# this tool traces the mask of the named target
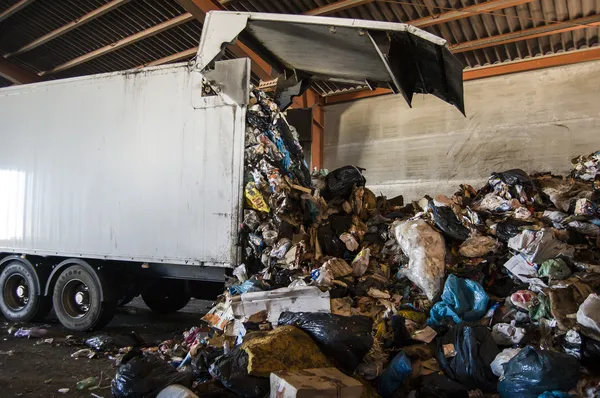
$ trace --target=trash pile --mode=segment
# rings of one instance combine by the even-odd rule
[[[266,94],[253,89],[247,115],[245,208],[241,234],[245,261],[236,268],[220,300],[203,319],[211,331],[207,334],[194,327],[185,334],[182,346],[188,353],[177,369],[166,363],[160,365],[165,384],[147,386],[146,394],[172,383],[182,384],[202,396],[284,397],[309,396],[379,396],[458,397],[497,393],[502,397],[568,397],[570,393],[595,398],[600,393],[600,373],[596,370],[600,353],[600,192],[600,152],[573,160],[573,173],[565,178],[546,173],[531,175],[517,169],[494,173],[479,191],[465,184],[451,197],[440,195],[405,204],[402,196],[390,199],[370,192],[360,167],[348,166],[333,170],[308,172],[295,132]],[[114,396],[129,397],[128,386],[134,373],[154,376],[155,358],[149,353],[121,365],[113,384]]]

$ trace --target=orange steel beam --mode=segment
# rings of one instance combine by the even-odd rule
[[[321,15],[325,15],[355,7],[366,4],[371,3],[376,0],[341,0],[336,2],[319,7],[310,10],[303,13],[306,15],[314,15],[312,16]]]
[[[0,14],[0,22],[8,18],[22,9],[34,1],[35,0],[21,0],[16,3],[2,12]]]
[[[307,102],[312,105],[312,131],[311,154],[311,168],[323,169],[323,161],[324,149],[324,126],[325,122],[324,107],[324,99],[311,89],[306,92]]]
[[[478,79],[545,68],[572,64],[591,61],[600,60],[600,48],[592,48],[590,49],[580,50],[528,59],[501,64],[465,70],[463,73],[463,80],[465,81]],[[359,99],[388,94],[393,92],[388,89],[377,89],[372,91],[368,90],[357,91],[335,95],[325,97],[325,104],[327,105]]]
[[[70,60],[47,71],[38,73],[39,75],[43,75],[62,71],[91,60],[124,47],[128,45],[155,35],[171,28],[192,20],[194,19],[194,16],[189,13],[187,13],[171,19],[147,29],[105,46]]]
[[[600,60],[600,48],[597,47],[588,49],[573,51],[516,61],[502,64],[476,68],[464,71],[463,76],[463,80],[471,80],[520,72],[572,64],[591,61]]]
[[[251,59],[251,64],[252,72],[258,76],[261,80],[271,80],[274,72],[271,66],[261,58],[252,50],[239,40],[234,44],[227,47],[235,56],[240,58],[247,57]],[[179,4],[183,7],[198,20],[203,23],[207,12],[215,10],[225,10],[218,2],[211,0],[177,0]]]
[[[495,36],[460,43],[450,47],[451,51],[455,53],[475,50],[498,45],[555,34],[587,28],[600,26],[600,14],[590,16],[568,21],[517,31]]]
[[[334,103],[350,101],[365,98],[382,95],[391,94],[392,90],[384,88],[377,88],[373,90],[357,90],[328,96],[324,97],[325,105],[333,104]]]
[[[324,138],[324,107],[325,103],[322,97],[312,89],[308,89],[302,96],[297,96],[293,98],[293,108],[312,108],[311,139],[311,168],[323,169]]]
[[[89,22],[109,12],[130,1],[131,0],[114,0],[76,19],[36,39],[13,52],[4,54],[5,58],[23,53],[33,49],[68,32]]]
[[[532,2],[534,0],[490,0],[485,2],[465,7],[451,11],[444,12],[439,14],[421,18],[406,22],[408,24],[421,28],[448,22],[465,18],[475,15],[515,6]]]
[[[42,81],[40,77],[33,73],[27,71],[1,58],[0,59],[0,76],[10,81],[14,84],[25,84],[37,82]]]

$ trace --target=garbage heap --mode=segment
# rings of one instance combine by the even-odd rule
[[[501,397],[568,397],[571,392],[587,398],[599,394],[600,322],[600,228],[599,153],[573,159],[573,173],[565,178],[547,173],[530,175],[519,169],[493,173],[485,186],[477,190],[465,184],[452,196],[427,197],[406,204],[401,196],[391,199],[371,193],[360,168],[353,166],[308,173],[297,138],[276,107],[264,93],[254,90],[248,112],[246,139],[246,203],[242,228],[245,262],[234,269],[226,291],[203,320],[211,329],[208,334],[195,327],[185,334],[186,359],[180,365],[180,371],[193,372],[188,384],[203,396],[230,394],[245,397],[282,396],[349,396],[418,397],[460,397],[499,393]]]

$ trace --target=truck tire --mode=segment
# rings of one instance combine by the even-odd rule
[[[61,272],[54,286],[53,301],[56,314],[59,321],[68,329],[75,331],[86,331],[99,329],[108,324],[114,315],[117,305],[117,298],[109,284],[105,283],[104,277],[88,266],[76,264],[67,267]]]
[[[152,310],[157,313],[164,314],[176,312],[183,308],[189,303],[191,296],[187,291],[184,281],[176,280],[160,280],[152,285],[149,289],[142,293],[142,298],[145,304]]]
[[[51,309],[52,302],[50,297],[45,297],[38,287],[41,286],[38,275],[33,267],[28,263],[15,260],[8,263],[2,270],[0,274],[0,309],[5,318],[14,322],[26,322],[40,320],[46,317]]]

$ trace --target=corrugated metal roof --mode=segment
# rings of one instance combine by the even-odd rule
[[[4,79],[1,75],[0,77],[0,88],[5,87],[12,85],[12,82],[6,79]]]
[[[51,31],[60,27],[107,3],[110,0],[89,0],[85,1],[69,0],[61,0],[43,1],[35,1],[20,11],[16,14],[0,24],[0,51],[4,53],[13,51]],[[6,9],[19,0],[0,0],[0,10]]]
[[[12,62],[24,65],[38,72],[49,70],[65,62],[112,43],[185,13],[184,9],[175,1],[169,0],[134,0],[90,22],[30,51],[12,58]],[[44,13],[49,20],[55,18],[49,14]],[[65,23],[73,19],[69,18]],[[111,68],[116,71],[119,68]]]
[[[133,68],[143,65],[154,60],[162,58],[175,53],[183,51],[198,45],[202,28],[200,22],[194,20],[178,26],[125,47],[66,70],[55,75],[56,78],[70,77],[94,73],[108,72]]]
[[[176,0],[131,0],[125,4],[61,36],[27,52],[8,58],[10,62],[34,72],[46,71],[65,62],[185,13]],[[536,0],[520,5],[430,26],[426,30],[446,39],[452,47],[465,42],[533,28],[593,15],[600,15],[600,0]],[[198,44],[201,28],[200,22],[191,21],[53,75],[47,78],[59,78],[132,68],[194,47]],[[13,51],[55,29],[64,25],[105,4],[111,0],[37,0],[0,23],[0,55]],[[587,28],[456,53],[465,66],[470,68],[598,46],[600,27]],[[399,22],[405,22],[483,3],[485,0],[378,0],[341,11],[328,16]],[[228,10],[300,14],[328,4],[334,4],[339,0],[220,0]],[[323,95],[356,89],[356,86],[319,82],[313,87]],[[15,4],[19,0],[0,0],[0,12]]]

